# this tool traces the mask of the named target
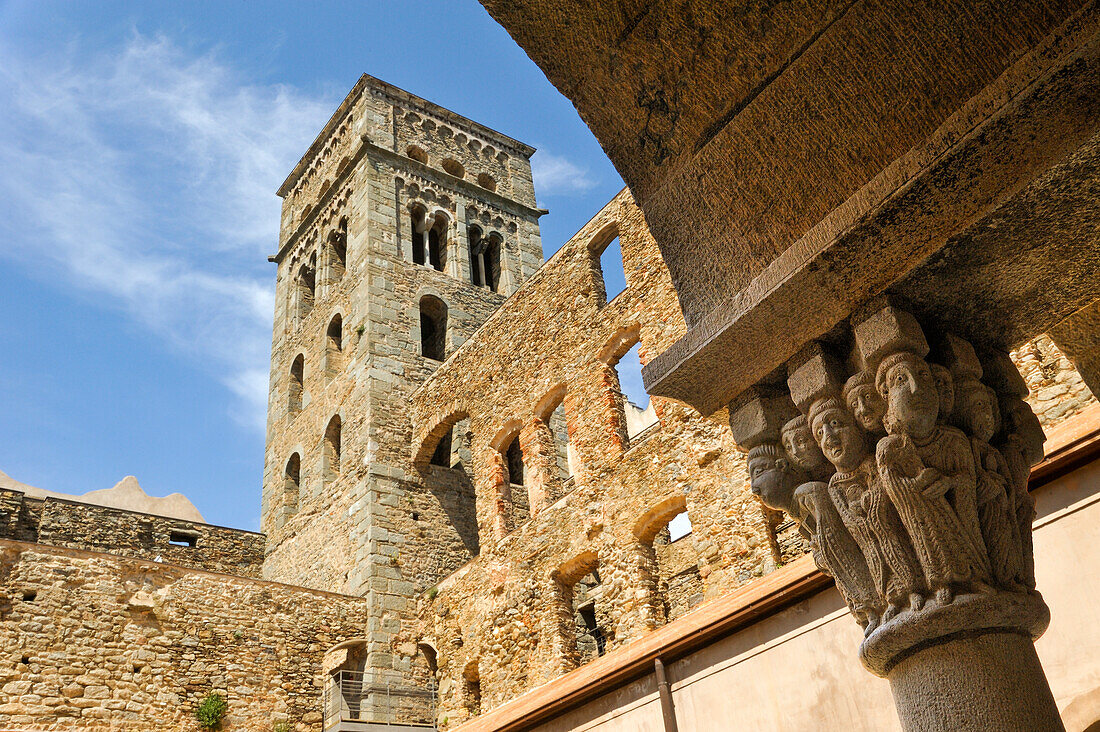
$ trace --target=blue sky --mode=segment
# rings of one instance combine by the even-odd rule
[[[275,250],[280,202],[274,192],[360,74],[367,72],[540,148],[533,161],[538,201],[552,212],[541,220],[544,249],[548,256],[623,186],[621,180],[573,108],[475,0],[318,3],[216,2],[17,1],[0,3],[0,247],[0,289],[5,317],[0,320],[0,469],[23,482],[70,494],[108,487],[133,473],[151,495],[184,492],[213,524],[258,527],[274,274],[265,257]],[[640,388],[636,370],[622,364],[627,391]]]

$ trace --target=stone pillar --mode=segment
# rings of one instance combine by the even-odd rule
[[[1089,389],[1095,395],[1100,395],[1100,301],[1097,301],[1066,318],[1050,329],[1049,335],[1061,351],[1068,357],[1082,377]]]
[[[468,225],[466,221],[466,212],[465,205],[459,201],[456,205],[454,228],[453,245],[453,250],[448,255],[448,267],[454,267],[451,271],[452,276],[465,282],[470,282],[470,269],[473,264],[469,260]],[[447,246],[451,246],[450,240]]]
[[[558,456],[553,434],[546,422],[536,416],[527,422],[520,431],[520,444],[525,463],[530,515],[534,518],[548,502],[550,497],[560,495],[561,491],[561,478],[558,466]]]
[[[890,682],[903,728],[912,732],[1062,730],[1057,709],[1033,645],[1049,624],[1049,610],[1035,588],[1031,538],[1034,503],[1026,488],[1030,467],[1042,459],[1042,431],[1023,399],[1028,390],[1006,353],[988,352],[979,357],[970,343],[946,333],[929,340],[913,315],[894,304],[883,301],[852,318],[846,334],[834,332],[835,342],[809,344],[787,364],[785,382],[779,374],[730,403],[730,423],[735,439],[748,450],[751,488],[768,506],[789,512],[809,539],[818,567],[831,576],[865,635],[858,654],[866,669]]]

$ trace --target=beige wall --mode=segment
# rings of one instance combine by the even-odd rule
[[[834,730],[851,732],[899,730],[888,683],[869,674],[860,666],[856,653],[861,633],[847,614],[836,591],[832,588],[672,664],[668,668],[680,730],[703,732],[723,730]],[[1052,623],[1037,647],[1069,732],[1081,732],[1100,718],[1100,461],[1096,461],[1039,489],[1035,542],[1038,584],[1052,610]],[[594,730],[662,730],[661,714],[652,675],[535,728],[543,732]]]

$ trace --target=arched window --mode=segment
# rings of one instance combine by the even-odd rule
[[[326,482],[334,479],[341,473],[341,437],[342,421],[340,415],[334,415],[326,428],[323,443],[323,471]]]
[[[410,218],[412,245],[412,256],[414,264],[425,264],[427,260],[425,223],[425,212],[421,209],[417,207],[410,210]]]
[[[464,178],[465,174],[465,168],[458,161],[451,158],[447,158],[442,161],[442,168],[448,173],[456,177]]]
[[[600,303],[604,305],[611,301],[626,288],[624,260],[622,256],[617,225],[609,225],[594,237],[589,247]]]
[[[447,305],[437,297],[426,295],[420,299],[420,323],[422,355],[432,360],[441,361],[445,360],[447,320]]]
[[[504,454],[505,458],[505,463],[508,474],[508,481],[511,485],[520,486],[524,486],[524,470],[523,457],[518,434],[509,444]]]
[[[429,264],[438,271],[444,271],[446,262],[446,237],[445,220],[441,217],[437,216],[431,226],[427,233],[428,241],[428,254]]]
[[[471,283],[477,286],[483,286],[485,280],[484,273],[484,269],[481,257],[481,252],[483,245],[483,233],[480,227],[472,225],[467,228],[467,236],[469,247],[469,251],[471,275]]]
[[[482,255],[484,261],[485,283],[494,293],[499,291],[501,275],[501,252],[503,243],[499,234],[493,232],[488,237],[487,242],[483,250]]]
[[[471,438],[468,415],[462,409],[450,413],[425,434],[413,459],[421,479],[410,490],[417,521],[424,519],[431,527],[430,541],[423,551],[429,556],[417,580],[428,586],[452,573],[480,553],[480,538],[474,477],[469,469],[471,458],[470,446]]]
[[[486,238],[479,227],[471,226],[468,233],[471,271],[471,282],[477,286],[484,286],[495,292],[499,290],[501,270],[500,263],[500,257],[502,241],[499,234],[493,232]]]
[[[340,314],[335,314],[326,329],[325,346],[325,369],[326,375],[331,376],[339,372],[343,366],[342,329],[342,318]]]
[[[314,305],[316,282],[315,262],[311,259],[310,263],[303,263],[298,270],[296,282],[297,306],[297,315],[299,320],[304,319],[311,311]]]
[[[481,684],[477,660],[468,663],[463,672],[464,687],[464,704],[470,717],[475,717],[481,714]]]
[[[411,158],[425,164],[428,162],[428,157],[426,152],[421,148],[415,145],[410,145],[407,149],[407,155]]]
[[[617,362],[611,365],[616,372],[618,378],[626,425],[628,440],[632,440],[659,421],[651,400],[644,388],[641,373],[642,366],[639,354],[640,343],[635,343]]]
[[[694,607],[702,598],[704,585],[698,566],[698,558],[692,542],[686,540],[692,534],[692,527],[686,509],[686,500],[681,494],[663,501],[646,512],[635,525],[635,534],[639,541],[638,547],[646,570],[643,580],[650,622],[655,627],[675,619]]]
[[[503,454],[505,473],[505,482],[504,491],[506,499],[506,503],[508,530],[512,530],[526,522],[530,516],[530,501],[525,482],[525,470],[519,436],[518,433],[508,444]]]
[[[290,370],[290,377],[288,385],[288,413],[293,416],[298,413],[302,408],[304,385],[304,354],[298,354],[292,363]]]
[[[331,284],[341,280],[346,270],[347,222],[346,218],[341,220],[339,227],[331,233],[326,247],[328,271],[328,278]]]
[[[490,191],[496,191],[496,183],[492,176],[486,173],[479,174],[477,179],[478,185]]]
[[[300,485],[300,455],[294,452],[289,459],[284,474],[283,499],[283,504],[284,514],[291,514],[296,513],[298,509]]]
[[[560,624],[560,646],[563,656],[562,661],[566,668],[575,668],[603,655],[613,640],[612,624],[608,612],[610,608],[603,590],[598,557],[594,552],[587,552],[566,563],[554,573],[557,598],[561,614],[574,617],[574,622]]]

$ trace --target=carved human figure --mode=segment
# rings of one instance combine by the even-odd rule
[[[797,518],[809,535],[812,553],[818,567],[825,573],[833,577],[837,587],[854,617],[867,634],[880,625],[884,610],[884,603],[875,590],[875,584],[863,553],[847,528],[830,495],[828,482],[814,481],[799,486],[796,492]]]
[[[810,411],[813,433],[823,452],[837,470],[829,481],[829,494],[842,520],[861,549],[875,585],[875,591],[887,604],[882,621],[888,621],[908,604],[918,610],[923,603],[924,582],[905,529],[896,510],[883,489],[876,473],[874,460],[869,452],[867,435],[839,398],[826,398],[816,401]]]
[[[806,417],[800,414],[785,424],[781,431],[781,438],[784,449],[795,465],[807,474],[814,480],[826,481],[833,472],[833,468],[822,452],[812,433]]]
[[[848,379],[843,390],[843,399],[859,424],[871,435],[877,438],[886,434],[883,422],[887,406],[875,387],[874,371],[865,370],[859,372]]]
[[[807,480],[807,475],[793,465],[786,454],[776,442],[765,442],[750,449],[747,461],[751,492],[762,500],[764,504],[773,509],[784,511],[797,518],[797,509],[794,499],[794,491],[799,485]]]
[[[1003,415],[1003,434],[999,449],[1007,463],[1011,474],[1015,513],[1020,542],[1023,549],[1019,581],[1030,589],[1035,587],[1032,531],[1035,515],[1035,502],[1027,487],[1031,467],[1043,459],[1043,445],[1045,438],[1041,424],[1027,403],[1017,397],[1009,397],[1002,400],[1001,404]]]
[[[947,424],[951,418],[954,410],[955,400],[955,392],[954,381],[950,370],[940,364],[930,363],[929,366],[939,399],[938,421],[943,424]]]
[[[970,437],[976,470],[978,515],[983,538],[990,562],[993,579],[998,585],[1010,589],[1021,589],[1022,548],[1015,510],[1011,471],[1005,458],[990,442],[998,427],[999,413],[994,394],[990,389],[975,378],[961,379],[955,387],[955,420]]]
[[[889,435],[878,442],[877,467],[886,491],[892,500],[909,534],[927,581],[941,604],[951,603],[958,588],[984,587],[990,578],[990,570],[977,516],[975,468],[969,441],[959,430],[936,423],[940,399],[929,365],[916,354],[898,351],[880,362],[875,384],[888,407],[884,422]]]
[[[795,466],[780,446],[773,442],[765,442],[750,449],[748,463],[751,490],[768,507],[786,512],[799,523],[800,530],[809,540],[815,561],[820,569],[833,577],[851,612],[865,629],[877,626],[882,613],[867,566],[856,544],[844,526],[829,498],[826,482],[806,482],[807,475]]]

